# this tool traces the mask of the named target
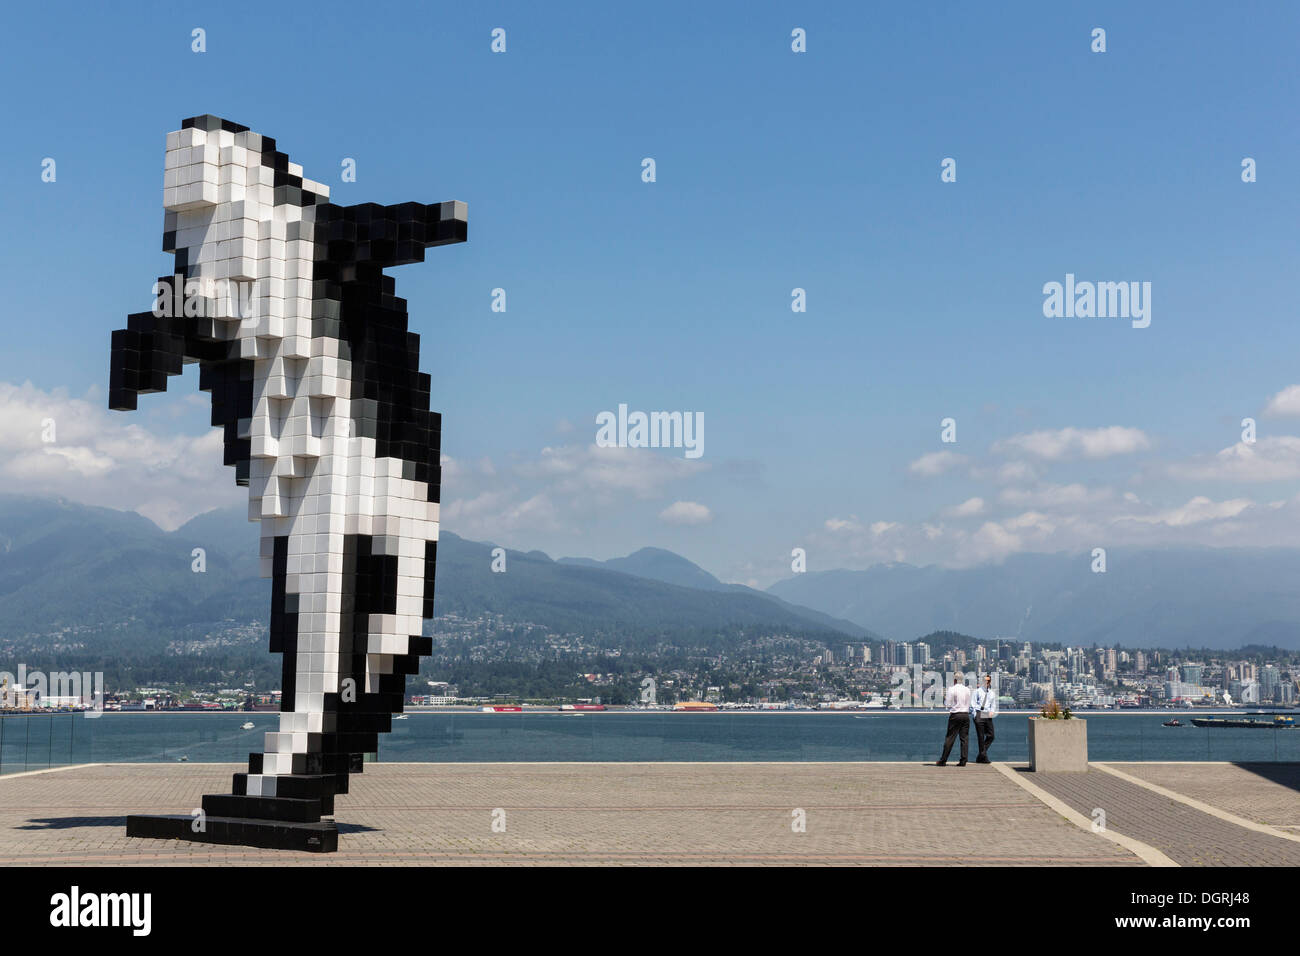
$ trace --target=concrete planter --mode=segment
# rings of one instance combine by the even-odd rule
[[[1030,770],[1036,772],[1085,772],[1088,768],[1088,760],[1086,719],[1055,720],[1038,717],[1030,717],[1028,727]]]

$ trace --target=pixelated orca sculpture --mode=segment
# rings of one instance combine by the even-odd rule
[[[384,268],[422,261],[425,248],[467,239],[465,203],[336,206],[328,201],[328,188],[308,180],[271,139],[225,120],[203,114],[166,137],[164,251],[175,254],[174,275],[158,280],[153,310],[128,316],[126,329],[113,332],[109,406],[119,410],[135,410],[138,394],[165,390],[168,377],[197,361],[201,389],[212,393],[212,423],[224,431],[224,461],[249,490],[249,519],[261,523],[261,574],[273,578],[269,649],[284,654],[279,730],[265,734],[265,752],[250,754],[248,773],[235,774],[232,795],[205,795],[201,814],[128,816],[127,835],[329,852],[338,847],[333,802],[403,706],[405,679],[432,648],[421,623],[432,616],[439,506],[441,417],[429,410],[430,377],[418,370],[419,336],[407,330],[407,307]]]

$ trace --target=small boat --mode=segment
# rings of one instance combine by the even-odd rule
[[[1163,726],[1170,727],[1180,727],[1185,726],[1182,722],[1175,718],[1167,721],[1163,722]]]
[[[178,762],[186,762],[188,761],[188,757],[187,755],[183,755],[178,758]]]
[[[394,720],[403,720],[408,719],[409,715],[402,713],[404,714],[398,714],[393,717]]]
[[[248,721],[241,725],[241,730],[251,730],[255,728],[254,722]]]

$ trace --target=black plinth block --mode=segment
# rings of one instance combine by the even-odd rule
[[[127,819],[127,837],[183,840],[221,845],[237,845],[311,852],[336,852],[338,847],[338,832],[335,822],[329,821],[303,823],[289,821],[207,816],[204,832],[193,832],[194,817],[187,815],[130,815]]]

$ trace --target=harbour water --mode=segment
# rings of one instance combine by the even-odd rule
[[[393,723],[393,733],[381,735],[377,760],[401,762],[624,761],[933,761],[941,749],[947,715],[940,712],[851,713],[749,712],[688,713],[615,711],[588,713],[537,711],[519,713],[417,712]],[[220,714],[170,712],[130,714],[106,713],[92,719],[80,714],[0,715],[0,775],[88,762],[242,762],[262,747],[264,732],[278,728],[278,714],[236,712]],[[1300,762],[1300,730],[1163,727],[1173,713],[1085,713],[1092,760]],[[1027,713],[1000,715],[992,755],[1003,761],[1027,761]],[[1191,715],[1176,714],[1187,725]]]

